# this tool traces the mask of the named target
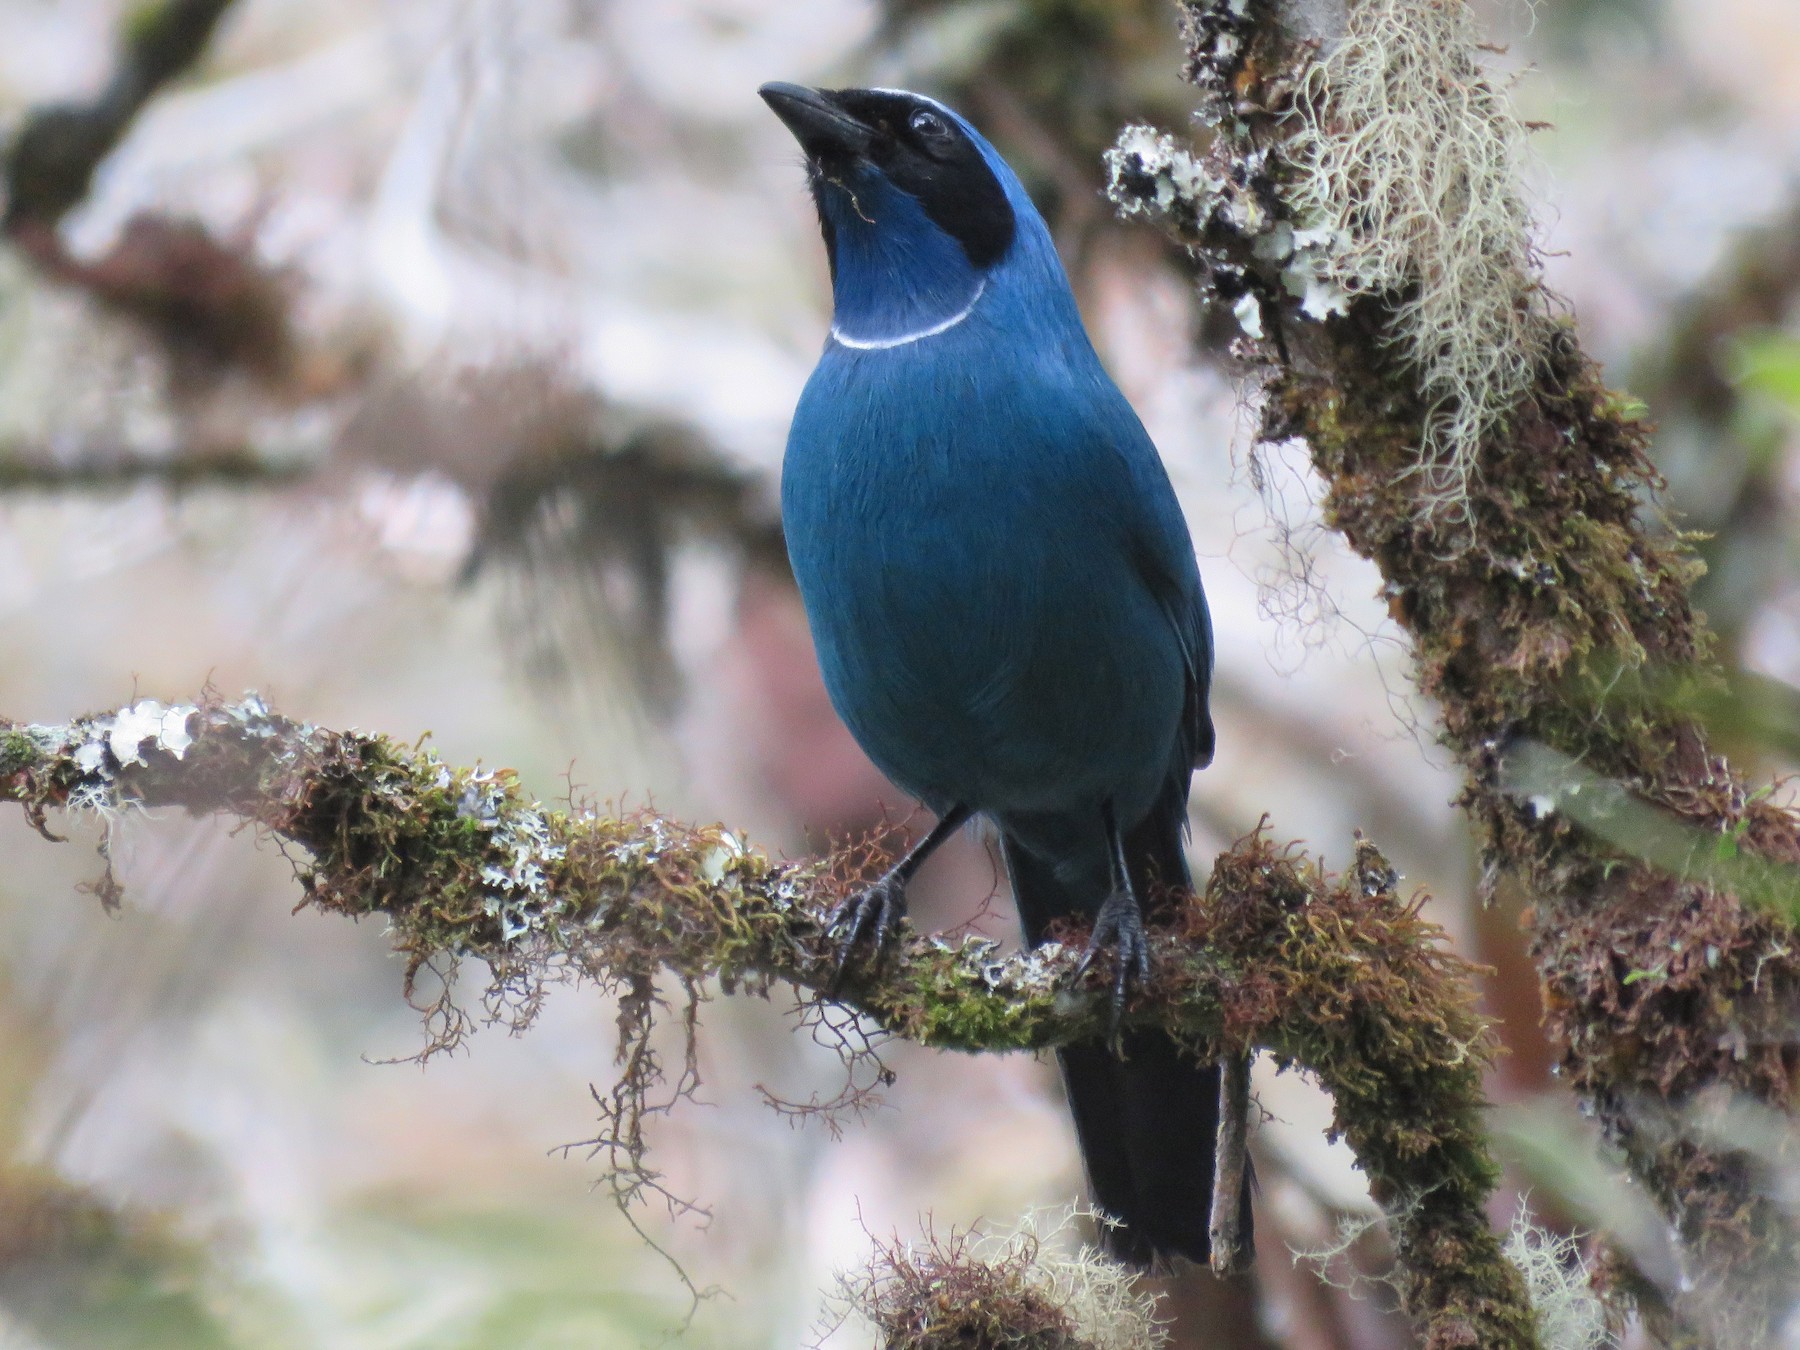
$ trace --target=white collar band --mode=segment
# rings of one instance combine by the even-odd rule
[[[893,348],[938,335],[958,325],[969,316],[985,291],[986,278],[982,277],[974,294],[963,309],[937,324],[904,335],[880,338],[855,338],[844,333],[835,323],[830,332],[831,338],[841,346],[859,350],[881,350]]]

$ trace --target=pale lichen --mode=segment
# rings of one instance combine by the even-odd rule
[[[853,1314],[876,1328],[888,1350],[939,1350],[952,1346],[1013,1347],[1035,1350],[1154,1350],[1168,1343],[1168,1330],[1157,1314],[1157,1299],[1137,1273],[1117,1263],[1077,1234],[1078,1219],[1106,1219],[1068,1209],[1029,1213],[1013,1228],[939,1235],[928,1230],[920,1240],[877,1242],[874,1258],[861,1270],[839,1275],[836,1299],[839,1322]]]
[[[1413,372],[1421,411],[1412,449],[1420,507],[1466,519],[1469,483],[1484,449],[1505,431],[1544,365],[1554,328],[1552,299],[1542,285],[1523,186],[1527,129],[1480,60],[1482,37],[1462,0],[1358,0],[1326,44],[1284,31],[1265,0],[1189,0],[1190,75],[1205,94],[1199,115],[1218,129],[1210,149],[1198,155],[1146,126],[1127,126],[1108,155],[1109,194],[1122,213],[1154,216],[1200,253],[1211,289],[1236,315],[1247,337],[1280,337],[1266,307],[1283,304],[1292,322],[1314,324],[1346,316],[1361,297],[1380,300],[1385,338]]]
[[[1576,1238],[1551,1231],[1535,1221],[1528,1207],[1521,1203],[1508,1234],[1505,1246],[1507,1258],[1523,1272],[1544,1350],[1611,1350],[1616,1345],[1605,1307],[1592,1285],[1592,1273],[1583,1257],[1582,1244]]]
[[[1362,0],[1350,7],[1345,37],[1305,72],[1282,153],[1291,168],[1280,189],[1297,225],[1318,241],[1304,256],[1308,291],[1332,298],[1308,314],[1341,313],[1352,296],[1384,296],[1393,338],[1414,365],[1427,411],[1420,457],[1433,497],[1463,506],[1481,448],[1505,425],[1541,366],[1551,326],[1531,240],[1530,215],[1523,190],[1527,129],[1478,61],[1483,37],[1463,0]]]
[[[1110,183],[1109,194],[1123,216],[1142,215],[1170,223],[1181,233],[1197,236],[1203,233],[1215,212],[1226,207],[1230,199],[1227,180],[1211,175],[1196,156],[1179,146],[1173,137],[1139,123],[1125,127],[1104,157]]]

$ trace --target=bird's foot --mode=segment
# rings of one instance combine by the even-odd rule
[[[1117,1055],[1120,1049],[1120,1028],[1125,1007],[1134,985],[1147,984],[1150,973],[1149,944],[1138,900],[1130,890],[1122,887],[1113,891],[1097,913],[1089,943],[1073,974],[1073,979],[1079,981],[1085,976],[1101,952],[1109,952],[1114,963],[1108,1029],[1108,1043]]]
[[[878,966],[907,911],[905,878],[889,872],[864,889],[840,902],[831,913],[827,926],[828,933],[844,933],[838,942],[835,971],[827,990],[828,995],[834,995],[840,990],[857,946],[867,933],[873,936],[871,963]]]

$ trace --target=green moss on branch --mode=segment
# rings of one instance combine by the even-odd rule
[[[412,976],[432,963],[477,957],[491,969],[490,1008],[523,1024],[552,982],[582,978],[621,991],[627,1077],[641,1068],[658,981],[762,990],[777,980],[819,992],[835,970],[824,918],[856,875],[853,859],[775,863],[720,826],[690,827],[647,812],[625,817],[546,807],[527,796],[511,771],[458,768],[381,736],[330,731],[277,716],[256,700],[168,707],[146,702],[60,726],[0,726],[0,793],[41,823],[52,810],[169,807],[235,816],[307,852],[296,868],[311,906],[353,917],[384,915]],[[1394,1227],[1407,1303],[1425,1322],[1431,1347],[1535,1345],[1524,1288],[1487,1226],[1483,1206],[1497,1175],[1480,1131],[1481,1075],[1493,1045],[1474,1004],[1466,965],[1449,952],[1373,846],[1359,841],[1352,870],[1336,877],[1257,834],[1219,858],[1209,885],[1154,942],[1153,975],[1127,1021],[1162,1026],[1206,1057],[1259,1045],[1318,1076],[1336,1100],[1336,1130],[1352,1145]],[[968,1051],[1036,1050],[1104,1033],[1106,971],[1070,987],[1078,945],[1001,956],[991,941],[909,936],[881,970],[855,969],[838,997],[892,1032],[926,1044]],[[620,1103],[625,1167],[642,1168],[641,1097]],[[438,1004],[438,1035],[453,1039],[467,1024]]]

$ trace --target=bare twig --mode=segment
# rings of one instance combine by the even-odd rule
[[[1210,1218],[1211,1265],[1214,1273],[1223,1276],[1248,1270],[1253,1253],[1247,1249],[1241,1234],[1241,1219],[1248,1160],[1247,1150],[1250,1101],[1250,1058],[1246,1055],[1229,1055],[1222,1059],[1213,1192]]]

